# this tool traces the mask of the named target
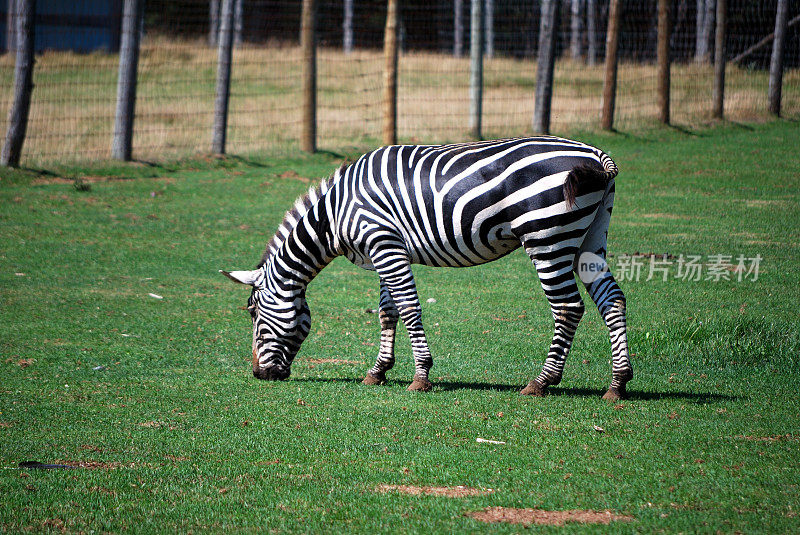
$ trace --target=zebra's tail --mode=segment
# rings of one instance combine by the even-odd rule
[[[563,186],[563,192],[565,201],[568,208],[574,206],[576,198],[580,192],[589,189],[597,189],[601,187],[605,187],[618,173],[618,169],[616,165],[610,157],[604,153],[599,152],[600,161],[603,166],[603,170],[598,169],[596,166],[585,164],[576,167],[568,173]]]

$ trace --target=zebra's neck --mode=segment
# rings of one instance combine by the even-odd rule
[[[308,194],[300,198],[292,209],[288,212],[265,253],[262,263],[265,267],[268,284],[275,287],[278,293],[294,295],[304,292],[307,285],[329,263],[340,254],[333,229],[332,220],[327,200],[334,178],[323,180],[319,186],[309,190]]]

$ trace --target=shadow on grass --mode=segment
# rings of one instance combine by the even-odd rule
[[[629,401],[644,401],[678,399],[701,404],[737,400],[736,396],[726,394],[686,392],[676,391],[652,392],[629,390]],[[434,390],[446,391],[469,390],[492,391],[520,391],[525,385],[481,382],[447,381],[433,381]],[[548,396],[585,397],[602,397],[606,390],[602,389],[579,387],[574,388],[554,387],[548,387]],[[316,378],[295,378],[291,381],[313,383],[340,383],[361,384],[361,378]],[[410,384],[410,380],[388,380],[385,386],[394,387],[404,387]],[[382,388],[379,386],[370,388]]]
[[[644,401],[655,400],[679,399],[693,402],[701,404],[723,401],[728,401],[737,400],[736,396],[714,393],[704,393],[673,391],[659,392],[649,392],[628,390],[629,401],[635,401],[640,400]],[[606,391],[605,389],[583,388],[570,388],[550,387],[549,390],[550,395],[559,396],[588,397],[601,397]]]

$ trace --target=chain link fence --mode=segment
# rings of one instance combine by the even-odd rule
[[[38,1],[35,29],[36,57],[33,95],[22,159],[24,165],[91,161],[110,158],[116,100],[122,0]],[[220,0],[146,0],[142,26],[133,146],[134,159],[161,160],[209,152],[213,124]],[[303,52],[300,47],[301,1],[235,0],[233,65],[228,127],[228,153],[285,154],[298,149],[301,132]],[[469,138],[470,0],[400,1],[397,135],[402,142],[442,142]],[[387,10],[385,0],[317,0],[317,136],[320,149],[339,151],[357,150],[380,144],[384,58],[382,49]],[[539,0],[484,0],[483,137],[508,137],[532,133],[540,9]],[[600,129],[608,0],[563,0],[559,1],[551,129],[556,134]],[[771,41],[778,0],[728,0],[726,53],[725,118],[732,121],[753,121],[769,119],[767,100]],[[671,123],[692,128],[712,123],[712,103],[715,0],[672,0],[671,5]],[[623,130],[647,129],[658,120],[656,52],[657,0],[621,0],[616,127]],[[789,0],[781,115],[800,117],[800,0]],[[1,0],[5,5],[0,27],[7,52],[0,57],[0,132],[5,132],[14,83],[14,7],[19,0]]]

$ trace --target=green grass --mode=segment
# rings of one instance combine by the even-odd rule
[[[757,281],[626,281],[634,372],[630,400],[615,406],[599,400],[610,379],[610,349],[602,320],[591,305],[579,329],[562,384],[546,399],[521,398],[516,391],[537,374],[551,338],[551,318],[533,269],[522,251],[483,267],[458,270],[415,268],[434,362],[432,394],[406,392],[413,370],[406,333],[398,332],[398,363],[385,387],[365,387],[359,382],[377,354],[377,316],[363,312],[377,304],[377,278],[339,258],[308,287],[313,327],[286,383],[259,382],[249,374],[250,324],[244,306],[247,292],[222,278],[216,270],[253,267],[284,212],[309,184],[283,174],[290,169],[311,179],[330,173],[341,159],[331,153],[280,160],[200,159],[159,166],[101,164],[92,167],[6,173],[0,183],[0,367],[0,531],[34,530],[183,532],[187,531],[420,532],[517,532],[518,525],[483,525],[463,514],[490,506],[609,510],[634,516],[631,525],[550,527],[546,531],[790,532],[800,530],[800,402],[800,323],[797,318],[800,223],[798,124],[782,121],[751,126],[729,125],[692,133],[663,129],[635,135],[593,133],[578,137],[607,149],[621,168],[609,241],[613,266],[627,253],[763,256]],[[491,488],[494,492],[465,499],[380,493],[373,490],[381,483]],[[46,471],[17,469],[25,461],[103,463],[100,468]],[[110,176],[78,192],[72,178]],[[477,437],[506,441],[505,446],[477,443]],[[312,359],[340,359],[351,363],[314,363]]]

